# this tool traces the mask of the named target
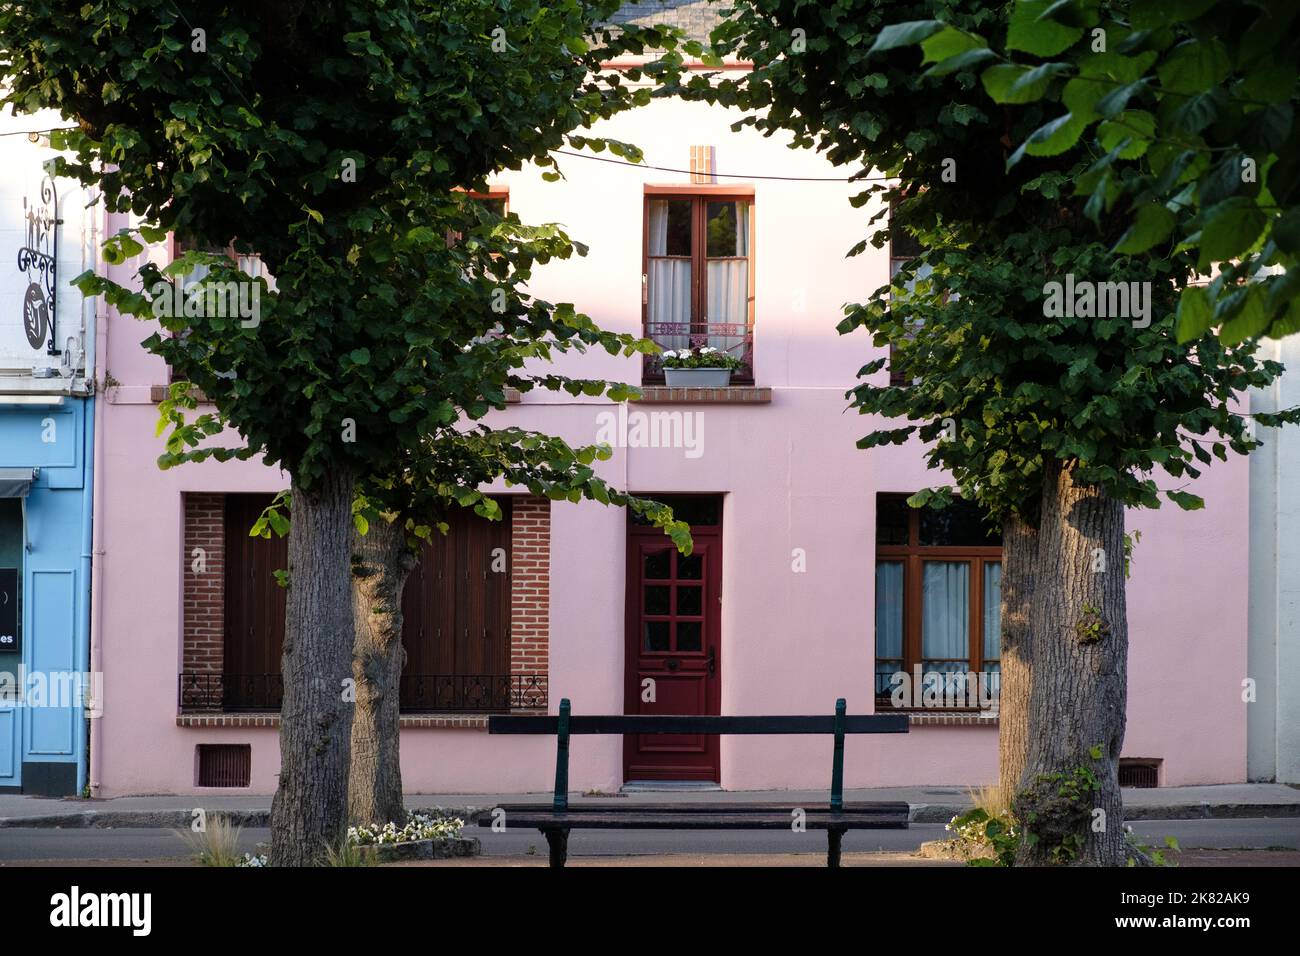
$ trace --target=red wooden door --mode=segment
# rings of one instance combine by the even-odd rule
[[[721,696],[720,626],[722,557],[720,525],[693,525],[694,550],[690,556],[681,556],[660,530],[633,524],[629,527],[627,617],[626,714],[656,714],[719,715]],[[719,737],[712,735],[626,735],[624,742],[625,780],[720,781]]]

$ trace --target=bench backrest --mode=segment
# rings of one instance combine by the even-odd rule
[[[906,715],[846,715],[846,699],[837,699],[834,715],[748,716],[644,715],[572,716],[569,698],[563,698],[557,716],[489,716],[489,734],[555,735],[557,739],[556,779],[553,806],[556,811],[567,810],[569,739],[572,734],[675,734],[746,735],[834,734],[834,742],[830,809],[842,810],[844,734],[908,733],[909,723]]]

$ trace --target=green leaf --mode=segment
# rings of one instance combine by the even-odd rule
[[[1279,249],[1292,254],[1300,253],[1300,208],[1292,207],[1284,212],[1273,224],[1270,235]]]
[[[1139,208],[1132,226],[1128,229],[1115,246],[1113,251],[1121,254],[1134,255],[1144,252],[1159,243],[1167,239],[1172,232],[1176,221],[1173,213],[1162,204],[1150,203]]]
[[[1087,125],[1086,121],[1075,118],[1070,112],[1036,129],[1008,161],[1008,168],[1015,164],[1023,152],[1035,156],[1054,156],[1064,152],[1074,146]]]
[[[1040,56],[1053,56],[1072,46],[1083,34],[1083,27],[1066,25],[1054,19],[1039,19],[1053,4],[1054,0],[1017,0],[1013,9],[1009,26],[1006,46],[1008,50],[1016,50]]]
[[[1171,26],[1177,22],[1185,22],[1195,19],[1214,6],[1217,0],[1132,0],[1130,12],[1130,24],[1136,29],[1158,29]]]
[[[1104,118],[1109,119],[1123,112],[1129,100],[1148,85],[1150,78],[1143,78],[1135,82],[1124,85],[1102,96],[1096,103],[1096,112]],[[1098,86],[1101,84],[1093,83],[1092,85]]]
[[[1119,147],[1121,143],[1126,143],[1118,153],[1120,159],[1134,159],[1143,155],[1149,147],[1155,132],[1155,118],[1149,111],[1133,110],[1121,114],[1112,120],[1105,121],[1097,127],[1097,137],[1102,149],[1108,152]]]
[[[985,70],[980,77],[987,93],[996,102],[1002,104],[1021,104],[1036,101],[1046,93],[1051,81],[1051,74],[1040,73],[1027,67],[1015,64],[996,64]],[[1036,74],[1032,83],[1025,79],[1032,73]]]
[[[1181,508],[1188,511],[1203,509],[1205,505],[1204,501],[1201,497],[1187,492],[1179,491],[1166,491],[1167,497]]]
[[[1264,288],[1257,284],[1252,284],[1246,289],[1246,293],[1235,306],[1230,317],[1226,313],[1218,336],[1223,345],[1236,345],[1248,339],[1262,335],[1269,327],[1271,318],[1264,305]]]
[[[1203,286],[1188,286],[1182,290],[1176,315],[1176,337],[1179,344],[1184,344],[1198,339],[1208,331],[1211,325],[1213,313],[1207,291]]]
[[[936,77],[943,76],[971,67],[997,57],[995,52],[986,48],[968,50],[950,58],[940,61],[924,72],[924,76]]]
[[[987,50],[987,44],[983,39],[951,26],[944,26],[941,30],[924,39],[921,44],[923,55],[922,64],[935,63],[947,60],[965,52],[983,48]]]
[[[921,20],[905,22],[888,26],[881,31],[866,55],[870,56],[877,53],[905,46],[916,45],[947,26],[938,20]]]
[[[1205,223],[1201,230],[1200,251],[1198,267],[1205,271],[1212,263],[1230,260],[1249,249],[1259,237],[1267,224],[1267,217],[1253,200],[1245,197],[1232,197],[1214,206],[1204,214]]]
[[[1231,60],[1225,47],[1219,40],[1212,38],[1205,39],[1187,40],[1180,44],[1158,68],[1157,73],[1164,91],[1186,94],[1200,93],[1222,82],[1230,74]]]

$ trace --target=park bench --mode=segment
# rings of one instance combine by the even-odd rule
[[[906,829],[909,807],[905,802],[843,803],[843,768],[844,736],[851,733],[907,733],[907,715],[847,715],[844,698],[837,701],[834,715],[798,716],[571,715],[570,700],[562,699],[558,716],[490,716],[488,729],[491,734],[555,735],[557,742],[555,786],[553,803],[508,805],[478,813],[478,825],[487,827],[500,818],[506,827],[539,829],[548,841],[550,867],[566,865],[568,836],[571,829],[791,829],[800,810],[805,830],[825,829],[828,837],[827,867],[839,867],[842,836],[849,829]],[[767,734],[834,735],[830,799],[825,807],[785,803],[731,803],[588,805],[570,807],[568,799],[569,737],[586,734]]]

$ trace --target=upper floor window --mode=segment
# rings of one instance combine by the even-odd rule
[[[752,196],[711,193],[672,195],[650,193],[645,200],[645,258],[643,272],[643,318],[646,335],[665,349],[710,346],[737,356],[745,365],[732,375],[733,381],[753,382],[753,312],[754,298],[753,247],[754,232]],[[655,356],[649,356],[644,376],[647,381],[662,380],[662,371]]]

